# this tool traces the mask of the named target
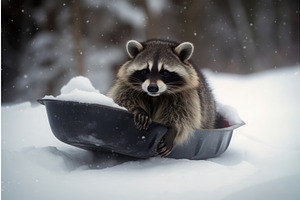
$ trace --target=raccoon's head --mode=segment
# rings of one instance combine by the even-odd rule
[[[124,64],[119,70],[118,77],[127,83],[132,87],[137,90],[146,92],[149,96],[157,96],[163,94],[172,94],[192,88],[198,87],[199,83],[197,73],[193,66],[188,62],[193,53],[193,44],[186,42],[179,44],[167,41],[155,40],[151,40],[144,43],[140,43],[134,40],[128,41],[126,46],[128,55],[131,59]]]

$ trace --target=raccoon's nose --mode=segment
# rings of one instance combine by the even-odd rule
[[[150,84],[147,89],[149,92],[158,92],[159,88],[157,85],[158,84]]]

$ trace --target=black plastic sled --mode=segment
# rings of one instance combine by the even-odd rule
[[[167,129],[165,126],[154,122],[150,124],[147,130],[138,130],[135,125],[132,114],[124,110],[97,104],[82,103],[67,101],[41,99],[37,101],[46,106],[47,114],[52,131],[59,140],[65,143],[84,149],[94,151],[101,151],[112,152],[137,158],[147,158],[155,156],[155,149],[161,137],[166,133]],[[229,145],[232,136],[233,130],[245,124],[245,123],[235,124],[225,128],[204,130],[196,130],[194,135],[183,145],[175,145],[171,153],[167,158],[186,159],[196,160],[216,157],[225,152]]]

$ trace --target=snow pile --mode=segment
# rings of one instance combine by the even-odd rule
[[[229,125],[242,124],[244,123],[240,117],[237,111],[234,107],[228,105],[224,105],[220,103],[217,103],[217,109],[216,107],[217,112],[221,115],[228,121]]]
[[[77,77],[72,78],[67,84],[61,88],[61,93],[60,95],[56,97],[50,96],[46,96],[42,99],[50,99],[66,101],[71,101],[84,103],[99,104],[126,110],[126,108],[122,107],[117,104],[110,98],[102,94],[97,90],[95,89],[89,79],[85,77],[81,76],[77,76]]]
[[[70,200],[85,199],[94,200],[99,199],[128,199],[132,200],[165,199],[180,199],[193,200],[204,199],[215,200],[266,199],[279,200],[283,199],[296,200],[300,199],[300,159],[300,122],[300,73],[300,66],[296,67],[246,76],[207,73],[208,78],[219,101],[234,106],[247,124],[234,131],[230,145],[225,153],[216,158],[204,160],[168,159],[154,158],[143,160],[136,160],[107,153],[93,153],[62,143],[55,138],[51,131],[44,106],[26,103],[19,105],[2,105],[2,199],[41,199],[45,200],[60,199]]]

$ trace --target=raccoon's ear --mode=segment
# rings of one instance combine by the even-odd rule
[[[130,57],[130,58],[134,58],[141,50],[142,52],[143,46],[143,45],[135,40],[131,40],[127,42],[126,46],[127,52]]]
[[[176,54],[177,54],[181,61],[188,61],[191,57],[193,53],[194,49],[194,47],[192,43],[188,42],[182,42],[184,43],[179,44],[174,50]]]

